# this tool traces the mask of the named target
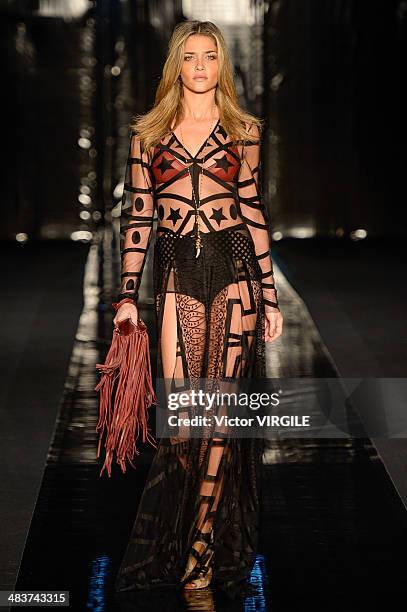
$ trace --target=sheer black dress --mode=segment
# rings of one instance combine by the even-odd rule
[[[259,132],[255,125],[247,126],[249,137],[245,142],[232,140],[218,120],[207,141],[194,157],[185,149],[174,132],[168,133],[156,147],[148,152],[142,150],[137,135],[131,134],[122,204],[121,225],[122,284],[118,300],[129,297],[136,301],[155,219],[157,224],[153,266],[153,280],[158,343],[157,376],[165,380],[232,379],[265,377],[265,312],[279,311],[271,258],[268,217],[259,189]],[[161,438],[148,475],[129,542],[116,579],[116,591],[173,586],[178,587],[202,573],[211,565],[213,573],[211,587],[220,587],[233,596],[244,591],[256,556],[261,485],[262,438],[226,438],[213,431],[211,437],[193,438],[178,436]],[[202,250],[197,259],[193,235],[195,217],[189,164],[196,194],[199,190]],[[191,569],[191,554],[194,568],[185,576],[188,561]]]

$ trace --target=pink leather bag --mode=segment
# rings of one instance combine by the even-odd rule
[[[152,383],[152,378],[148,335],[145,323],[139,318],[137,325],[129,318],[119,323],[114,331],[110,347],[104,364],[95,364],[102,374],[100,382],[95,386],[95,391],[100,391],[99,417],[96,429],[99,433],[99,440],[97,458],[100,454],[103,434],[106,429],[106,439],[105,443],[106,455],[99,477],[106,468],[110,478],[111,466],[115,451],[117,456],[117,463],[121,466],[122,472],[126,473],[126,459],[134,469],[132,461],[134,454],[140,454],[136,447],[136,442],[141,431],[143,442],[148,442],[157,449],[156,441],[150,433],[147,424],[149,407],[157,402],[156,396]],[[112,304],[116,309],[121,302]]]

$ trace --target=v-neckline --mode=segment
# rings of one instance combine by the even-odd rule
[[[220,121],[220,116],[212,130],[208,136],[204,141],[200,147],[195,155],[193,156],[178,138],[174,131],[172,129],[171,132],[172,134],[176,140],[181,146],[191,159],[196,160],[204,147],[212,136],[214,132],[218,126]]]

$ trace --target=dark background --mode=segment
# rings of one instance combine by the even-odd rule
[[[241,102],[267,120],[263,162],[266,200],[272,216],[272,228],[276,239],[324,236],[346,240],[359,238],[352,233],[362,228],[368,236],[401,240],[407,228],[401,218],[405,205],[406,130],[407,10],[405,1],[387,0],[282,0],[256,3],[254,23],[219,23],[231,47]],[[113,196],[116,185],[122,178],[128,123],[132,115],[151,108],[172,27],[183,18],[181,0],[69,2],[1,1],[0,47],[3,66],[3,93],[1,97],[3,165],[0,185],[2,206],[1,239],[34,240],[68,238],[77,230],[92,231],[107,220],[104,215],[118,199]],[[90,203],[77,200],[83,187],[89,188]],[[84,149],[77,144],[81,136],[90,140]],[[221,14],[225,2],[214,3]]]

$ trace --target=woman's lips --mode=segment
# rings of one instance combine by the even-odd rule
[[[200,76],[198,77],[193,77],[194,80],[207,80],[207,77]]]

